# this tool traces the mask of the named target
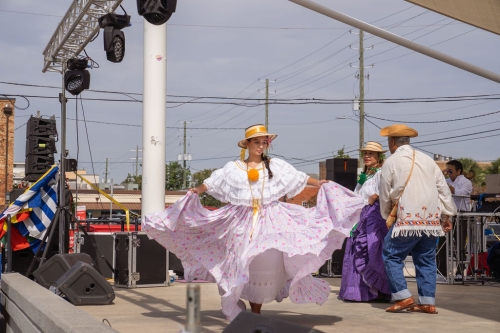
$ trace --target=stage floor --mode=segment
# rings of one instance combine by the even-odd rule
[[[274,302],[263,306],[262,314],[306,326],[325,332],[440,332],[500,332],[500,284],[453,285],[437,284],[437,309],[440,314],[434,315],[418,313],[386,313],[384,310],[389,303],[366,303],[344,302],[337,299],[341,278],[326,278],[332,288],[331,295],[325,304],[319,306],[314,304],[298,305],[291,303],[288,298],[281,303]],[[106,319],[114,329],[122,333],[179,333],[185,321],[186,293],[186,283],[175,282],[169,287],[140,288],[132,289],[115,288],[116,297],[113,304],[101,306],[81,306],[80,308],[101,321]],[[216,283],[199,283],[201,287],[201,314],[202,332],[222,332],[228,323],[220,310],[220,299]],[[409,282],[408,285],[414,296],[417,295],[415,282]]]

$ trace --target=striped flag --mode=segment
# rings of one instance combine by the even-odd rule
[[[36,182],[32,185],[3,211],[0,215],[0,238],[2,238],[7,229],[6,216],[10,214],[12,218],[12,223],[22,236],[38,239],[42,239],[46,229],[50,224],[54,217],[57,207],[57,184],[59,167],[55,165]]]

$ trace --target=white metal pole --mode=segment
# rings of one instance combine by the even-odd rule
[[[167,25],[165,24],[159,26],[153,25],[144,20],[144,82],[143,89],[144,93],[143,108],[143,169],[141,209],[143,219],[146,214],[163,210],[165,206],[165,176],[166,154],[165,142],[166,138],[166,82],[167,66],[166,62],[167,50]]]
[[[110,195],[112,199],[113,197],[113,179],[110,179]],[[111,222],[112,214],[113,207],[113,203],[111,200],[110,202],[110,206],[109,219]]]
[[[399,36],[369,24],[323,6],[309,0],[288,0],[316,12],[324,15],[374,35],[415,51],[464,70],[483,77],[496,82],[500,83],[500,75],[443,53],[411,41]]]

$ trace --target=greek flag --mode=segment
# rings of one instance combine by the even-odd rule
[[[28,236],[39,239],[43,238],[46,229],[50,224],[54,217],[57,207],[57,182],[59,177],[58,173],[59,167],[55,164],[51,169],[46,172],[39,180],[32,185],[12,203],[7,208],[0,216],[0,221],[4,222],[7,215],[15,216],[21,209],[25,208],[30,210],[29,217],[18,223],[16,223],[16,227],[23,236]]]

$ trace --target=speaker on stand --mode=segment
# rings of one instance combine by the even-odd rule
[[[352,191],[355,189],[357,182],[357,177],[358,159],[333,158],[326,160],[326,180],[330,180],[335,182]]]

